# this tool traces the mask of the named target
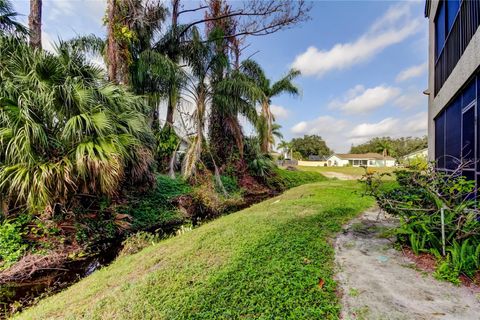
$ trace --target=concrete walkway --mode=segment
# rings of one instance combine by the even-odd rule
[[[431,276],[416,269],[414,262],[392,247],[392,239],[385,238],[386,230],[395,226],[396,221],[383,215],[376,208],[366,212],[359,218],[349,223],[335,241],[336,259],[338,270],[337,279],[342,297],[342,319],[443,319],[480,319],[480,297],[466,287],[457,287],[450,283],[438,281]]]

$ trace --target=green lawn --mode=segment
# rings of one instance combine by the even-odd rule
[[[365,174],[365,169],[360,167],[307,167],[299,166],[297,167],[299,170],[306,171],[317,172],[321,173],[326,172],[336,172],[341,173],[359,178]],[[390,173],[399,169],[395,167],[370,167],[369,170],[381,173]]]
[[[335,319],[339,318],[339,303],[335,292],[336,286],[333,279],[334,253],[330,240],[343,224],[373,204],[372,198],[361,196],[361,187],[356,181],[338,181],[332,180],[301,186],[290,190],[281,195],[234,214],[222,217],[182,235],[161,242],[134,255],[120,258],[108,267],[100,270],[61,293],[46,299],[17,317],[21,319],[181,319]]]

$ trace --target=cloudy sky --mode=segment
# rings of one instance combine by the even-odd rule
[[[303,76],[296,81],[302,89],[301,97],[280,96],[274,99],[272,109],[287,139],[308,134],[320,134],[336,152],[346,152],[352,144],[361,143],[374,136],[420,136],[426,134],[427,122],[427,98],[422,93],[427,87],[427,22],[423,15],[424,1],[315,1],[310,21],[301,26],[269,36],[250,39],[251,45],[245,56],[253,54],[253,58],[263,65],[268,75],[275,81],[293,67],[301,71]],[[104,36],[105,32],[102,22],[105,5],[105,0],[44,0],[44,46],[48,49],[57,38],[68,39],[76,35],[93,33]],[[24,14],[25,21],[29,5],[29,0],[14,0],[16,11]]]

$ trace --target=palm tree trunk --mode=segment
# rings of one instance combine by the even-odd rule
[[[30,47],[42,49],[41,33],[42,11],[42,0],[30,0],[30,13],[29,17],[30,39]]]
[[[267,125],[266,131],[263,137],[263,141],[261,143],[261,148],[263,153],[267,153],[270,152],[270,144],[269,140],[272,134],[272,118],[270,112],[270,108],[267,100],[262,103],[262,115],[264,118],[266,122],[266,127]]]
[[[166,121],[165,125],[173,126],[174,122],[174,114],[177,101],[178,89],[176,83],[172,83],[169,89],[169,95],[167,109]],[[179,12],[180,0],[172,0],[172,29],[175,34],[177,32],[178,18]],[[172,61],[177,62],[178,58],[176,57],[170,57]]]
[[[114,32],[114,24],[116,12],[115,0],[108,0],[107,7],[107,64],[108,74],[109,80],[115,83],[118,83],[117,78],[117,68],[118,70],[117,61],[117,55],[118,47],[115,39]]]
[[[173,126],[174,122],[174,117],[175,109],[177,102],[177,89],[173,83],[169,89],[170,93],[169,91],[167,110],[166,121],[165,125]]]

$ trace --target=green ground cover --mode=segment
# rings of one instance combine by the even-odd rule
[[[370,197],[362,197],[362,187],[358,182],[331,180],[297,187],[279,196],[241,211],[218,219],[182,235],[162,241],[136,254],[119,258],[111,265],[98,271],[66,290],[42,301],[36,306],[17,316],[18,319],[214,319],[252,318],[273,319],[336,319],[339,315],[339,303],[335,291],[336,285],[333,279],[334,254],[330,239],[341,229],[341,225],[374,203]]]

